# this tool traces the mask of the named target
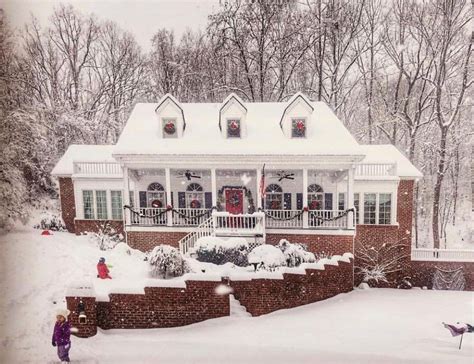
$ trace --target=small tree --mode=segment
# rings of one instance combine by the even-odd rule
[[[315,262],[316,259],[314,253],[308,252],[306,247],[302,244],[295,243],[291,243],[285,239],[281,239],[277,246],[283,253],[288,267],[296,267],[303,263],[310,263]]]
[[[159,278],[169,278],[170,276],[174,277],[181,276],[188,271],[187,265],[180,252],[175,248],[169,245],[159,245],[153,249],[149,257],[149,262],[151,269],[151,276]]]
[[[356,250],[356,269],[358,274],[362,275],[363,282],[371,283],[377,283],[382,282],[389,283],[389,275],[400,272],[403,270],[409,257],[407,245],[402,243],[403,239],[393,243],[385,243],[379,246],[375,246],[367,244],[361,244]]]
[[[97,232],[90,233],[90,238],[99,248],[99,249],[104,251],[112,249],[119,243],[123,240],[123,236],[115,230],[109,221],[103,221],[105,222],[98,223],[98,227]]]

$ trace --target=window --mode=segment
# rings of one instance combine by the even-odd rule
[[[386,193],[383,193],[379,194],[379,224],[391,224],[391,194]]]
[[[107,209],[107,191],[99,190],[101,191],[95,191],[96,197],[96,203],[97,219],[104,219],[104,220],[108,218]]]
[[[148,186],[147,191],[147,207],[156,208],[164,208],[165,194],[163,186],[159,183],[157,182],[153,182]]]
[[[227,122],[227,137],[230,138],[240,138],[241,136],[241,123],[239,119],[228,119]]]
[[[281,187],[277,184],[271,184],[266,187],[265,192],[266,192],[265,199],[265,208],[271,210],[281,210],[283,205],[283,191]]]
[[[120,191],[111,191],[111,207],[112,219],[117,220],[121,220],[122,218],[122,192]]]
[[[324,195],[323,190],[321,186],[317,184],[312,184],[308,186],[308,208],[311,210],[319,210],[324,209]]]
[[[186,191],[186,207],[189,208],[200,208],[204,206],[204,194],[203,189],[201,185],[197,183],[190,183],[187,188]]]
[[[365,193],[364,196],[364,224],[376,224],[376,194],[374,193]]]
[[[292,129],[291,134],[292,138],[302,138],[306,137],[306,120],[303,118],[294,118],[296,119],[292,119]]]
[[[166,138],[177,138],[177,126],[176,119],[164,118],[162,119],[163,125],[163,137]]]
[[[338,196],[338,210],[340,211],[344,211],[345,209],[345,193],[339,193]]]
[[[360,219],[359,221],[360,202],[360,195],[359,193],[355,193],[354,195],[354,199],[355,217],[355,223],[358,224],[359,224]]]
[[[93,191],[91,190],[84,190],[83,192],[82,190],[83,198],[84,219],[94,219],[94,210],[93,195]]]

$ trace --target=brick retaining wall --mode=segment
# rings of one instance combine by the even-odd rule
[[[154,232],[150,231],[144,232],[137,232],[127,232],[127,242],[129,246],[135,249],[145,252],[152,250],[155,246],[165,244],[178,248],[178,241],[182,238],[189,233],[187,232]]]

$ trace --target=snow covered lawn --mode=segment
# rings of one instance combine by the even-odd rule
[[[459,338],[452,338],[441,322],[472,322],[474,314],[473,292],[373,289],[356,291],[321,302],[289,310],[284,310],[256,318],[239,315],[212,320],[184,327],[168,329],[100,331],[97,336],[87,339],[73,338],[71,356],[74,363],[321,363],[471,363],[474,357],[474,334],[465,334],[462,351],[458,350]],[[63,233],[43,238],[38,230],[24,228],[0,237],[1,260],[0,269],[1,280],[0,299],[0,363],[30,362],[35,363],[51,363],[56,361],[55,351],[50,342],[55,308],[62,303],[66,287],[71,282],[94,277],[97,258],[103,254],[111,261],[117,258],[111,273],[128,271],[128,277],[118,277],[121,281],[132,280],[143,276],[147,266],[136,256],[118,259],[119,252],[103,253],[89,243],[86,238]]]

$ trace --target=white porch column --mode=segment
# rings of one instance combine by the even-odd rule
[[[262,210],[262,196],[260,188],[260,181],[261,183],[262,174],[261,169],[257,168],[256,172],[257,196],[257,210],[258,212],[261,208]]]
[[[123,169],[124,188],[123,195],[123,199],[122,204],[130,206],[130,196],[129,175],[129,168],[124,166]],[[124,228],[127,224],[127,223],[131,225],[131,213],[129,209],[123,209],[124,215],[123,213],[124,223]]]
[[[217,207],[217,187],[216,170],[217,169],[213,168],[211,170],[211,182],[212,200],[212,205],[213,207]]]
[[[348,169],[347,188],[347,208],[353,208],[354,206],[354,166],[352,166]],[[353,213],[348,213],[347,218],[347,225],[348,229],[352,229],[354,228],[354,224],[355,212],[351,212]]]
[[[303,209],[307,210],[308,204],[308,169],[303,167]],[[303,211],[303,228],[306,229],[309,227],[308,221],[309,215],[308,211],[307,211]]]
[[[173,203],[171,199],[171,181],[170,168],[165,168],[166,192],[166,197],[167,205],[173,206]],[[172,218],[172,211],[170,210],[171,211],[167,211],[167,226],[171,226],[173,225]]]

